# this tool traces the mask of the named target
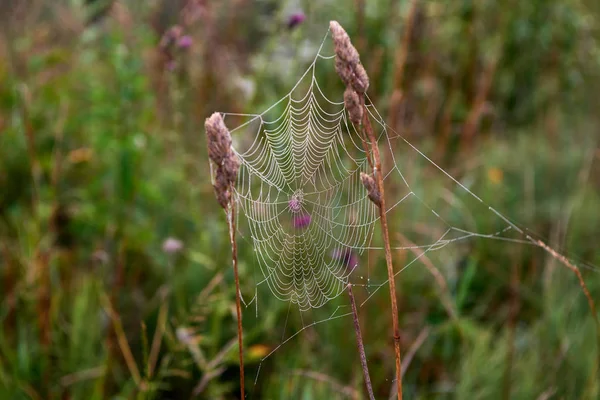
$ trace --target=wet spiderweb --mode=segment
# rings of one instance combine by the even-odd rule
[[[255,303],[258,316],[258,288],[266,285],[272,295],[303,313],[324,306],[341,295],[349,283],[365,291],[362,306],[388,282],[386,274],[373,271],[370,261],[382,255],[378,209],[369,199],[360,179],[360,172],[370,173],[371,169],[360,132],[349,120],[343,100],[341,83],[333,98],[326,96],[321,73],[324,69],[329,79],[334,79],[334,57],[326,34],[313,61],[288,94],[260,114],[222,113],[234,139],[234,151],[242,161],[233,198],[236,204],[239,235],[252,247],[260,274],[256,281],[254,297],[245,304]],[[390,232],[394,252],[402,252],[404,258],[394,264],[395,276],[426,258],[432,263],[439,262],[451,276],[453,264],[469,249],[469,239],[491,239],[518,243],[535,244],[530,232],[520,228],[487,204],[470,189],[470,182],[461,182],[445,171],[403,137],[389,128],[375,106],[367,96],[366,107],[374,127],[383,162],[384,185],[387,191],[387,214],[396,213]],[[350,315],[348,306],[338,305],[324,318],[302,322],[303,328],[286,336],[285,327],[282,342],[264,357],[263,361],[302,331],[319,324]],[[433,188],[418,167],[424,165],[447,184]],[[485,213],[492,222],[483,225],[474,217]]]

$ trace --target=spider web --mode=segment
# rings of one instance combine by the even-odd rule
[[[274,297],[289,304],[281,343],[262,358],[255,379],[256,383],[263,362],[289,341],[311,327],[350,315],[349,306],[335,302],[333,312],[309,322],[303,316],[330,303],[344,292],[348,284],[365,291],[362,307],[382,288],[388,285],[387,274],[373,270],[372,265],[382,254],[378,209],[369,199],[360,179],[360,172],[372,173],[360,133],[350,121],[343,100],[341,83],[335,91],[337,97],[330,99],[322,81],[339,80],[334,73],[334,57],[327,32],[313,61],[289,93],[260,114],[222,113],[234,139],[234,151],[242,161],[233,198],[236,204],[239,235],[252,247],[261,277],[256,280],[254,297],[245,306],[255,303],[258,318],[258,288],[265,285]],[[366,95],[366,108],[373,125],[382,157],[384,182],[394,256],[395,276],[421,261],[451,265],[469,250],[469,242],[474,239],[489,239],[538,246],[532,233],[519,227],[480,198],[469,188],[472,182],[461,182],[436,164],[409,141],[389,128],[371,100]],[[289,314],[293,306],[299,310],[303,328],[285,337]],[[445,185],[429,182],[424,169],[444,179]],[[483,224],[478,215],[488,215]],[[453,274],[450,266],[446,271]]]

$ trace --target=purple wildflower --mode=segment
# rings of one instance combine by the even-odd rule
[[[169,254],[173,254],[177,253],[183,249],[183,242],[175,238],[169,237],[164,241],[162,245],[162,249],[165,253]]]
[[[358,265],[358,257],[352,249],[348,248],[342,249],[334,249],[332,253],[332,258],[341,262],[348,270],[353,271]]]
[[[292,14],[288,17],[287,25],[288,29],[292,29],[296,27],[304,22],[306,18],[305,14],[301,12],[297,12]]]
[[[303,214],[299,214],[294,216],[293,219],[293,224],[294,228],[299,229],[303,229],[307,227],[311,222],[311,218],[310,214],[304,213]]]
[[[193,43],[192,37],[188,35],[183,35],[185,36],[180,37],[178,41],[178,47],[182,49],[187,49],[191,47]]]

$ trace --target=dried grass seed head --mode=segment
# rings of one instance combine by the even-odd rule
[[[358,50],[357,52],[356,48],[352,44],[350,39],[348,35],[341,25],[336,21],[330,21],[330,29],[332,33],[332,37],[334,42],[335,50],[337,57],[341,59],[347,63],[352,67],[356,65],[360,62]]]
[[[363,184],[367,190],[369,199],[380,208],[381,205],[381,196],[377,185],[375,179],[371,175],[361,172],[360,176]]]
[[[225,125],[221,114],[217,112],[206,119],[205,126],[208,144],[208,149],[209,157],[217,166],[214,186],[215,194],[219,203],[223,208],[227,207],[231,200],[231,187],[236,181],[240,165],[240,161],[236,154],[232,151],[231,146],[232,142],[230,133]]]
[[[330,21],[330,28],[334,43],[336,58],[335,68],[342,81],[348,86],[352,86],[358,93],[365,93],[369,85],[369,79],[365,69],[360,62],[359,53],[352,44],[348,35],[337,21]]]
[[[223,159],[222,167],[223,173],[227,181],[231,184],[235,183],[237,178],[237,174],[239,170],[240,165],[240,161],[236,154],[232,152],[228,156]]]
[[[361,123],[363,115],[363,110],[358,93],[351,87],[347,87],[344,93],[344,100],[345,106],[348,112],[350,120],[353,124],[358,125]]]
[[[226,126],[220,113],[216,112],[204,121],[208,144],[208,151],[210,159],[216,164],[220,166],[225,158],[228,157],[231,152],[231,146],[232,142],[230,133]]]
[[[222,167],[218,167],[216,173],[214,186],[215,193],[217,200],[221,207],[225,209],[229,204],[231,199],[230,186],[231,183],[228,179],[225,172]]]

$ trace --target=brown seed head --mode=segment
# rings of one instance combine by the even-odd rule
[[[369,79],[365,69],[360,62],[359,53],[352,44],[349,37],[346,32],[337,21],[331,21],[330,26],[336,54],[336,71],[346,86],[352,86],[357,93],[364,93],[368,89],[369,83]]]
[[[226,174],[222,167],[218,167],[215,178],[214,189],[217,200],[220,205],[225,209],[226,209],[231,199],[230,187],[230,183],[227,178]]]
[[[229,131],[225,125],[221,113],[215,112],[205,121],[205,128],[207,137],[209,158],[216,164],[220,166],[225,158],[227,157],[231,151],[231,136]]]
[[[337,57],[341,59],[347,63],[352,67],[360,62],[359,58],[359,54],[355,47],[352,44],[348,35],[341,25],[336,21],[330,21],[330,29],[332,33],[332,37],[334,42],[335,50]]]
[[[369,78],[365,69],[362,64],[357,64],[353,70],[352,78],[350,83],[354,90],[360,93],[365,93],[369,86]]]
[[[223,173],[228,183],[232,184],[236,183],[237,175],[240,165],[240,161],[236,154],[231,151],[228,156],[223,159],[222,165]]]
[[[378,188],[374,178],[370,175],[363,172],[361,172],[360,176],[363,184],[367,190],[369,199],[380,208],[381,205],[381,196]]]
[[[351,122],[356,125],[360,125],[363,115],[363,108],[362,108],[359,95],[350,87],[347,87],[344,93],[344,100],[345,106],[348,112]]]

